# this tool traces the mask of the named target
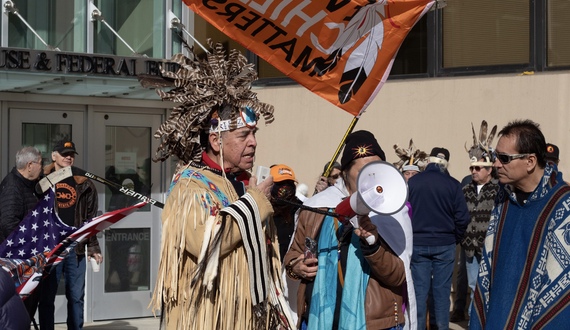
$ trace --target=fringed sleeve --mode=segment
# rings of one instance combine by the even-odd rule
[[[220,212],[224,207],[216,196],[205,183],[190,179],[182,179],[172,188],[163,212],[163,225],[161,255],[157,283],[152,301],[152,307],[156,310],[161,308],[167,329],[225,329],[248,330],[258,329],[251,295],[249,261],[244,250],[242,235],[236,220],[226,212]],[[254,188],[248,189],[248,193],[240,198],[230,189],[222,177],[208,177],[227,197],[227,201],[238,209],[248,203],[254,207],[254,221],[259,221],[267,237],[262,238],[262,245],[266,244],[266,238],[270,240],[268,253],[263,253],[270,265],[267,269],[268,281],[271,288],[269,300],[270,308],[282,310],[278,300],[283,301],[279,272],[280,264],[276,251],[277,245],[275,232],[271,220],[273,210],[267,198],[258,190]]]

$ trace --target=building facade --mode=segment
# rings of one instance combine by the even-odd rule
[[[0,21],[0,175],[5,176],[14,165],[16,151],[24,145],[34,145],[42,151],[44,162],[50,161],[53,144],[61,138],[72,138],[78,147],[76,166],[164,201],[172,172],[172,163],[157,163],[150,161],[159,143],[152,136],[173,105],[160,101],[154,90],[141,88],[136,77],[142,74],[156,74],[173,54],[184,51],[182,40],[194,44],[189,34],[205,46],[207,38],[222,42],[229,47],[242,49],[257,66],[260,79],[254,88],[261,100],[275,105],[275,123],[260,126],[256,165],[288,164],[294,169],[298,180],[313,188],[323,166],[333,155],[353,117],[303,88],[190,12],[180,0],[43,0],[2,0],[2,13]],[[570,118],[570,41],[565,33],[570,27],[570,3],[565,0],[541,0],[467,1],[447,0],[447,6],[430,12],[416,25],[402,46],[394,64],[390,78],[354,128],[367,129],[376,135],[390,162],[398,160],[392,148],[394,144],[407,145],[411,137],[419,148],[428,152],[433,146],[443,146],[451,150],[450,171],[458,180],[468,173],[469,162],[465,148],[472,142],[471,123],[478,129],[482,119],[500,128],[512,119],[529,118],[540,123],[547,140],[560,146],[562,172],[570,161],[570,144],[567,140]],[[99,235],[105,259],[100,272],[87,271],[86,321],[147,316],[153,315],[147,308],[156,276],[160,243],[160,209],[148,206]],[[98,183],[100,210],[104,212],[133,202],[119,193]],[[58,296],[57,321],[65,321],[64,297]],[[270,5],[274,1],[250,0]]]

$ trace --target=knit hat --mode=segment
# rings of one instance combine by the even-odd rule
[[[287,180],[291,180],[296,182],[296,180],[294,172],[289,166],[282,164],[277,164],[279,165],[275,165],[271,166],[270,170],[270,174],[273,178],[274,183],[275,182],[279,182]]]
[[[449,151],[446,149],[442,147],[434,147],[431,152],[429,157],[429,161],[432,163],[436,163],[443,164],[446,168],[450,157]]]
[[[346,138],[345,145],[341,161],[341,170],[344,171],[352,161],[356,159],[375,155],[380,157],[384,162],[386,158],[384,153],[373,134],[367,131],[358,131],[352,133]]]
[[[470,161],[471,166],[493,166],[492,153],[492,149],[490,146],[494,138],[497,128],[497,124],[492,128],[491,132],[487,137],[488,124],[484,119],[481,124],[479,135],[478,138],[475,132],[474,127],[472,123],[473,140],[473,144],[469,150],[466,149],[469,155]],[[479,160],[483,159],[483,161]]]
[[[72,141],[66,140],[61,140],[56,143],[56,144],[53,149],[53,151],[57,151],[60,155],[66,154],[71,152],[72,153],[78,154],[76,151],[75,145]]]
[[[546,158],[549,160],[559,161],[559,149],[556,145],[549,143],[546,146]]]

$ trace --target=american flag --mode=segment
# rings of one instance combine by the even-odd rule
[[[0,245],[0,265],[6,271],[10,272],[18,291],[23,298],[27,297],[36,287],[44,273],[50,272],[51,267],[61,262],[69,252],[77,244],[105,229],[146,204],[145,201],[132,206],[106,213],[93,219],[79,228],[68,226],[59,219],[54,209],[55,201],[54,192],[50,189],[44,196],[20,223],[16,229]]]
[[[69,226],[62,222],[57,215],[54,209],[54,192],[50,189],[14,230],[0,245],[0,258],[7,258],[28,259],[40,253],[50,251],[67,236],[78,228]]]

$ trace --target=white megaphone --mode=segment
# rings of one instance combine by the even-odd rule
[[[356,215],[366,215],[372,211],[381,215],[390,215],[396,213],[402,209],[406,202],[408,195],[408,189],[405,180],[399,170],[395,168],[392,164],[382,161],[376,161],[367,164],[362,168],[358,176],[356,185],[357,191],[337,205],[335,212],[352,224],[354,228],[359,228],[358,221]],[[370,245],[374,243],[374,237],[370,235],[367,239]],[[344,219],[338,219],[345,223]]]

